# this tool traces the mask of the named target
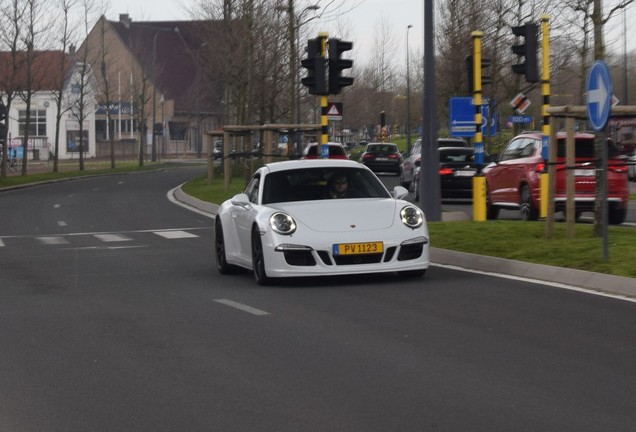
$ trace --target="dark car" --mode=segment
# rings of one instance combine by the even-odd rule
[[[540,175],[544,170],[544,162],[541,152],[543,135],[539,132],[529,132],[514,137],[507,145],[496,161],[483,169],[486,180],[487,210],[487,219],[497,219],[500,208],[519,209],[522,220],[534,220],[539,217],[540,199]],[[565,151],[566,133],[558,133],[557,140],[555,211],[565,211],[567,197],[566,188],[566,172],[570,171],[574,174],[575,188],[575,217],[578,218],[583,211],[594,211],[596,196],[596,160],[594,147],[595,135],[591,133],[576,133],[575,138],[575,163],[569,170],[565,168]],[[607,142],[609,156],[607,173],[608,189],[607,199],[609,210],[609,224],[619,224],[625,221],[629,198],[627,167],[624,159],[620,158],[617,149],[611,142]]]
[[[360,158],[361,162],[375,172],[380,173],[389,172],[400,176],[402,161],[402,156],[396,144],[392,143],[368,143]]]
[[[413,145],[409,153],[404,156],[400,176],[400,181],[401,185],[407,188],[411,188],[411,185],[419,168],[421,155],[422,140],[420,137]],[[438,144],[438,148],[443,147],[461,147],[470,148],[468,142],[461,138],[457,138],[449,137],[447,138],[438,138],[437,142]]]
[[[470,147],[442,147],[438,149],[440,162],[439,167],[441,198],[449,199],[453,198],[472,199],[473,193],[473,177],[479,173],[480,168],[475,162],[475,155],[474,148]],[[420,172],[419,167],[419,161],[417,161],[416,171],[409,188],[415,195],[417,201],[419,198],[418,188]]]
[[[328,157],[325,159],[349,159],[345,150],[342,144],[338,143],[327,143],[328,149]],[[321,159],[321,145],[317,143],[308,143],[303,152],[302,159]]]

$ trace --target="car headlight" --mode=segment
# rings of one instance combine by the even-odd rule
[[[290,235],[296,231],[297,225],[294,219],[290,216],[286,214],[281,212],[277,212],[272,215],[269,220],[271,228],[276,232],[280,234],[286,235]]]
[[[407,206],[402,208],[400,212],[401,220],[404,224],[410,228],[414,229],[418,228],[423,225],[424,217],[422,211],[418,208],[414,206]]]

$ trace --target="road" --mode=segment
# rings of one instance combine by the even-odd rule
[[[0,430],[15,432],[48,431],[424,431],[632,431],[636,420],[636,333],[636,303],[434,266],[423,279],[397,280],[392,276],[288,280],[267,288],[257,286],[249,273],[222,277],[214,267],[212,220],[169,202],[165,192],[199,173],[201,169],[181,169],[152,173],[96,177],[0,193],[2,283],[0,289]]]

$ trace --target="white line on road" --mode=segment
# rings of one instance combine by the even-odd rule
[[[190,238],[198,237],[198,236],[188,232],[180,230],[176,230],[172,231],[155,231],[154,234],[158,235],[167,239]]]
[[[116,242],[131,241],[132,239],[126,236],[119,234],[96,234],[93,236],[104,242]]]
[[[57,221],[58,226],[63,227],[67,226],[67,223],[64,221]]]
[[[264,311],[227,299],[215,299],[214,301],[249,313],[260,316],[263,315],[268,315],[271,313]]]
[[[66,244],[70,243],[64,238],[59,236],[46,236],[44,237],[37,237],[41,242],[47,245],[55,245]]]

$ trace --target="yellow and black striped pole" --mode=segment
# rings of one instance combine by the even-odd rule
[[[549,170],[548,172],[549,160],[550,117],[548,110],[550,103],[550,82],[549,43],[549,16],[543,15],[541,19],[542,43],[542,115],[543,124],[542,129],[543,134],[542,139],[542,157],[545,163],[545,167],[543,171],[540,175],[540,188],[541,192],[540,217],[545,218],[548,214]],[[556,143],[551,144],[556,145]]]
[[[328,95],[320,95],[321,115],[321,125],[320,146],[321,144],[320,153],[320,158],[328,158],[328,132],[329,134],[328,125]],[[320,32],[318,36],[320,43],[320,54],[322,58],[326,57],[326,53],[327,51],[326,47],[327,43],[328,33],[324,32]]]
[[[481,40],[483,33],[480,31],[473,31],[471,35],[473,42],[473,101],[475,109],[475,139],[474,143],[476,164],[480,166],[484,164],[484,148],[482,130],[482,83],[481,68],[482,64],[481,49]],[[486,221],[486,194],[485,177],[482,175],[476,175],[473,179],[473,221]]]

